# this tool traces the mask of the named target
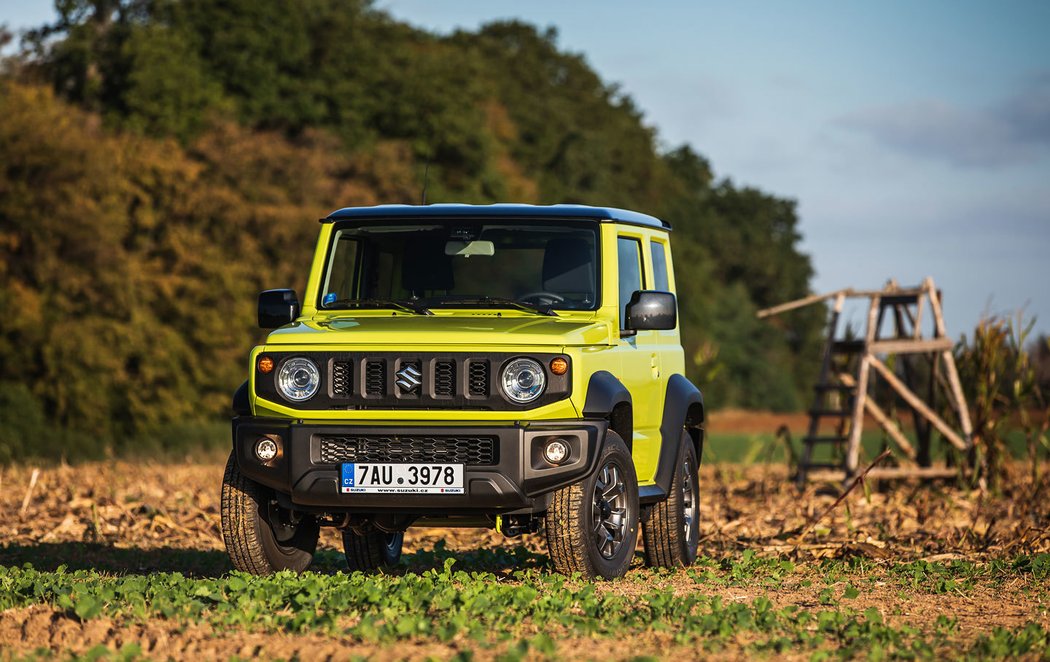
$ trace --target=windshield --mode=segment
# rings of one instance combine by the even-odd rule
[[[459,222],[440,224],[386,222],[382,224],[341,227],[334,232],[319,304],[322,309],[396,308],[407,306],[420,310],[445,307],[507,308],[527,311],[562,310],[593,310],[597,308],[597,223],[556,224],[550,223],[509,224],[497,222]]]

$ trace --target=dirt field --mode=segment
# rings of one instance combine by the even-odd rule
[[[674,572],[645,570],[639,557],[625,580],[588,585],[550,575],[541,535],[508,541],[492,531],[414,530],[408,534],[402,565],[383,577],[342,574],[336,536],[326,531],[313,574],[262,580],[230,574],[220,535],[218,501],[222,464],[182,465],[114,462],[42,470],[27,500],[30,466],[2,470],[0,545],[0,643],[5,658],[111,652],[115,658],[260,657],[339,659],[358,655],[385,658],[615,658],[714,655],[721,657],[954,657],[1050,657],[1050,480],[1035,481],[1020,464],[1005,494],[992,496],[945,486],[900,485],[891,493],[857,490],[825,519],[817,518],[835,499],[812,488],[801,495],[786,483],[783,467],[726,465],[703,468],[703,558],[695,567]],[[803,539],[797,533],[815,521]]]

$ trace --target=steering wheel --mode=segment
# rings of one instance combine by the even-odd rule
[[[564,297],[553,292],[541,291],[536,291],[517,297],[520,300],[541,305],[550,305],[556,303],[560,303],[565,301]],[[536,301],[529,301],[532,299],[536,299]]]

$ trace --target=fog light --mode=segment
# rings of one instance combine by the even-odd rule
[[[255,453],[258,459],[264,462],[268,462],[277,457],[279,450],[277,443],[272,439],[267,437],[263,437],[256,442],[255,449]]]
[[[556,438],[546,443],[543,451],[544,457],[550,464],[558,465],[564,462],[569,457],[569,446],[565,441],[559,438]]]

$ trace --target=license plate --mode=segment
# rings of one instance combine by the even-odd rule
[[[392,463],[342,463],[341,468],[341,493],[425,494],[464,494],[464,464],[414,464]]]

